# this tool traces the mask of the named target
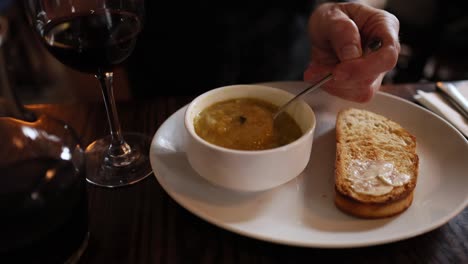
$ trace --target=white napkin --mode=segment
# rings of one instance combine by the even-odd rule
[[[418,90],[416,95],[414,97],[418,102],[443,118],[448,121],[467,137],[468,137],[468,122],[463,115],[453,108],[450,102],[437,92],[426,92]],[[468,98],[468,82],[464,81],[465,82],[454,83],[457,87],[462,95],[466,98]]]

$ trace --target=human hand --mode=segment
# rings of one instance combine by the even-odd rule
[[[332,72],[334,78],[324,85],[324,89],[329,93],[348,100],[359,102],[369,101],[380,86],[384,75],[396,65],[400,48],[398,40],[399,22],[395,16],[383,10],[356,3],[327,3],[319,6],[312,14],[309,20],[309,36],[312,44],[311,51],[311,63],[304,73],[304,81],[315,81],[323,77],[328,73]],[[382,47],[376,51],[370,52],[363,55],[363,49],[372,41],[377,39],[382,40]]]

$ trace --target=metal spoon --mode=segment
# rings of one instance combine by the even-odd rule
[[[306,88],[290,100],[278,108],[278,109],[273,115],[273,119],[275,119],[291,104],[299,98],[319,88],[333,78],[333,77],[332,73],[328,73],[327,75],[315,83],[312,84]],[[367,49],[364,51],[364,55],[368,53],[369,52],[377,51],[382,46],[382,42],[380,39],[376,39],[372,41],[367,45]]]

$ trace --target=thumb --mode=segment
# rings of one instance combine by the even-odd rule
[[[347,15],[340,11],[336,18],[331,20],[329,23],[329,40],[337,56],[340,61],[345,61],[361,57],[362,53],[361,40],[358,27]]]
[[[358,27],[352,19],[341,9],[339,5],[333,5],[325,15],[321,17],[320,25],[319,29],[322,36],[331,46],[337,57],[341,61],[345,61],[358,58],[362,55],[361,39]]]

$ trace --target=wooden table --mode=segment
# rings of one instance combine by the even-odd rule
[[[270,243],[244,237],[214,226],[197,217],[180,206],[166,194],[154,177],[150,176],[142,182],[129,187],[114,189],[107,189],[88,185],[89,199],[89,227],[91,234],[90,245],[80,263],[299,263],[303,262],[312,263],[452,263],[468,263],[468,208],[442,227],[428,233],[402,241],[388,244],[363,248],[347,249],[321,249],[294,247]],[[124,130],[140,131],[152,136],[158,128],[170,115],[190,101],[193,97],[172,97],[157,97],[147,101],[118,103],[120,117]],[[101,102],[68,105],[36,105],[34,108],[66,121],[73,126],[82,137],[82,143],[86,145],[96,138],[107,135],[108,131],[104,109]],[[410,99],[415,90],[416,85],[384,86],[382,90]],[[427,90],[434,90],[433,85],[422,84],[418,87]]]

